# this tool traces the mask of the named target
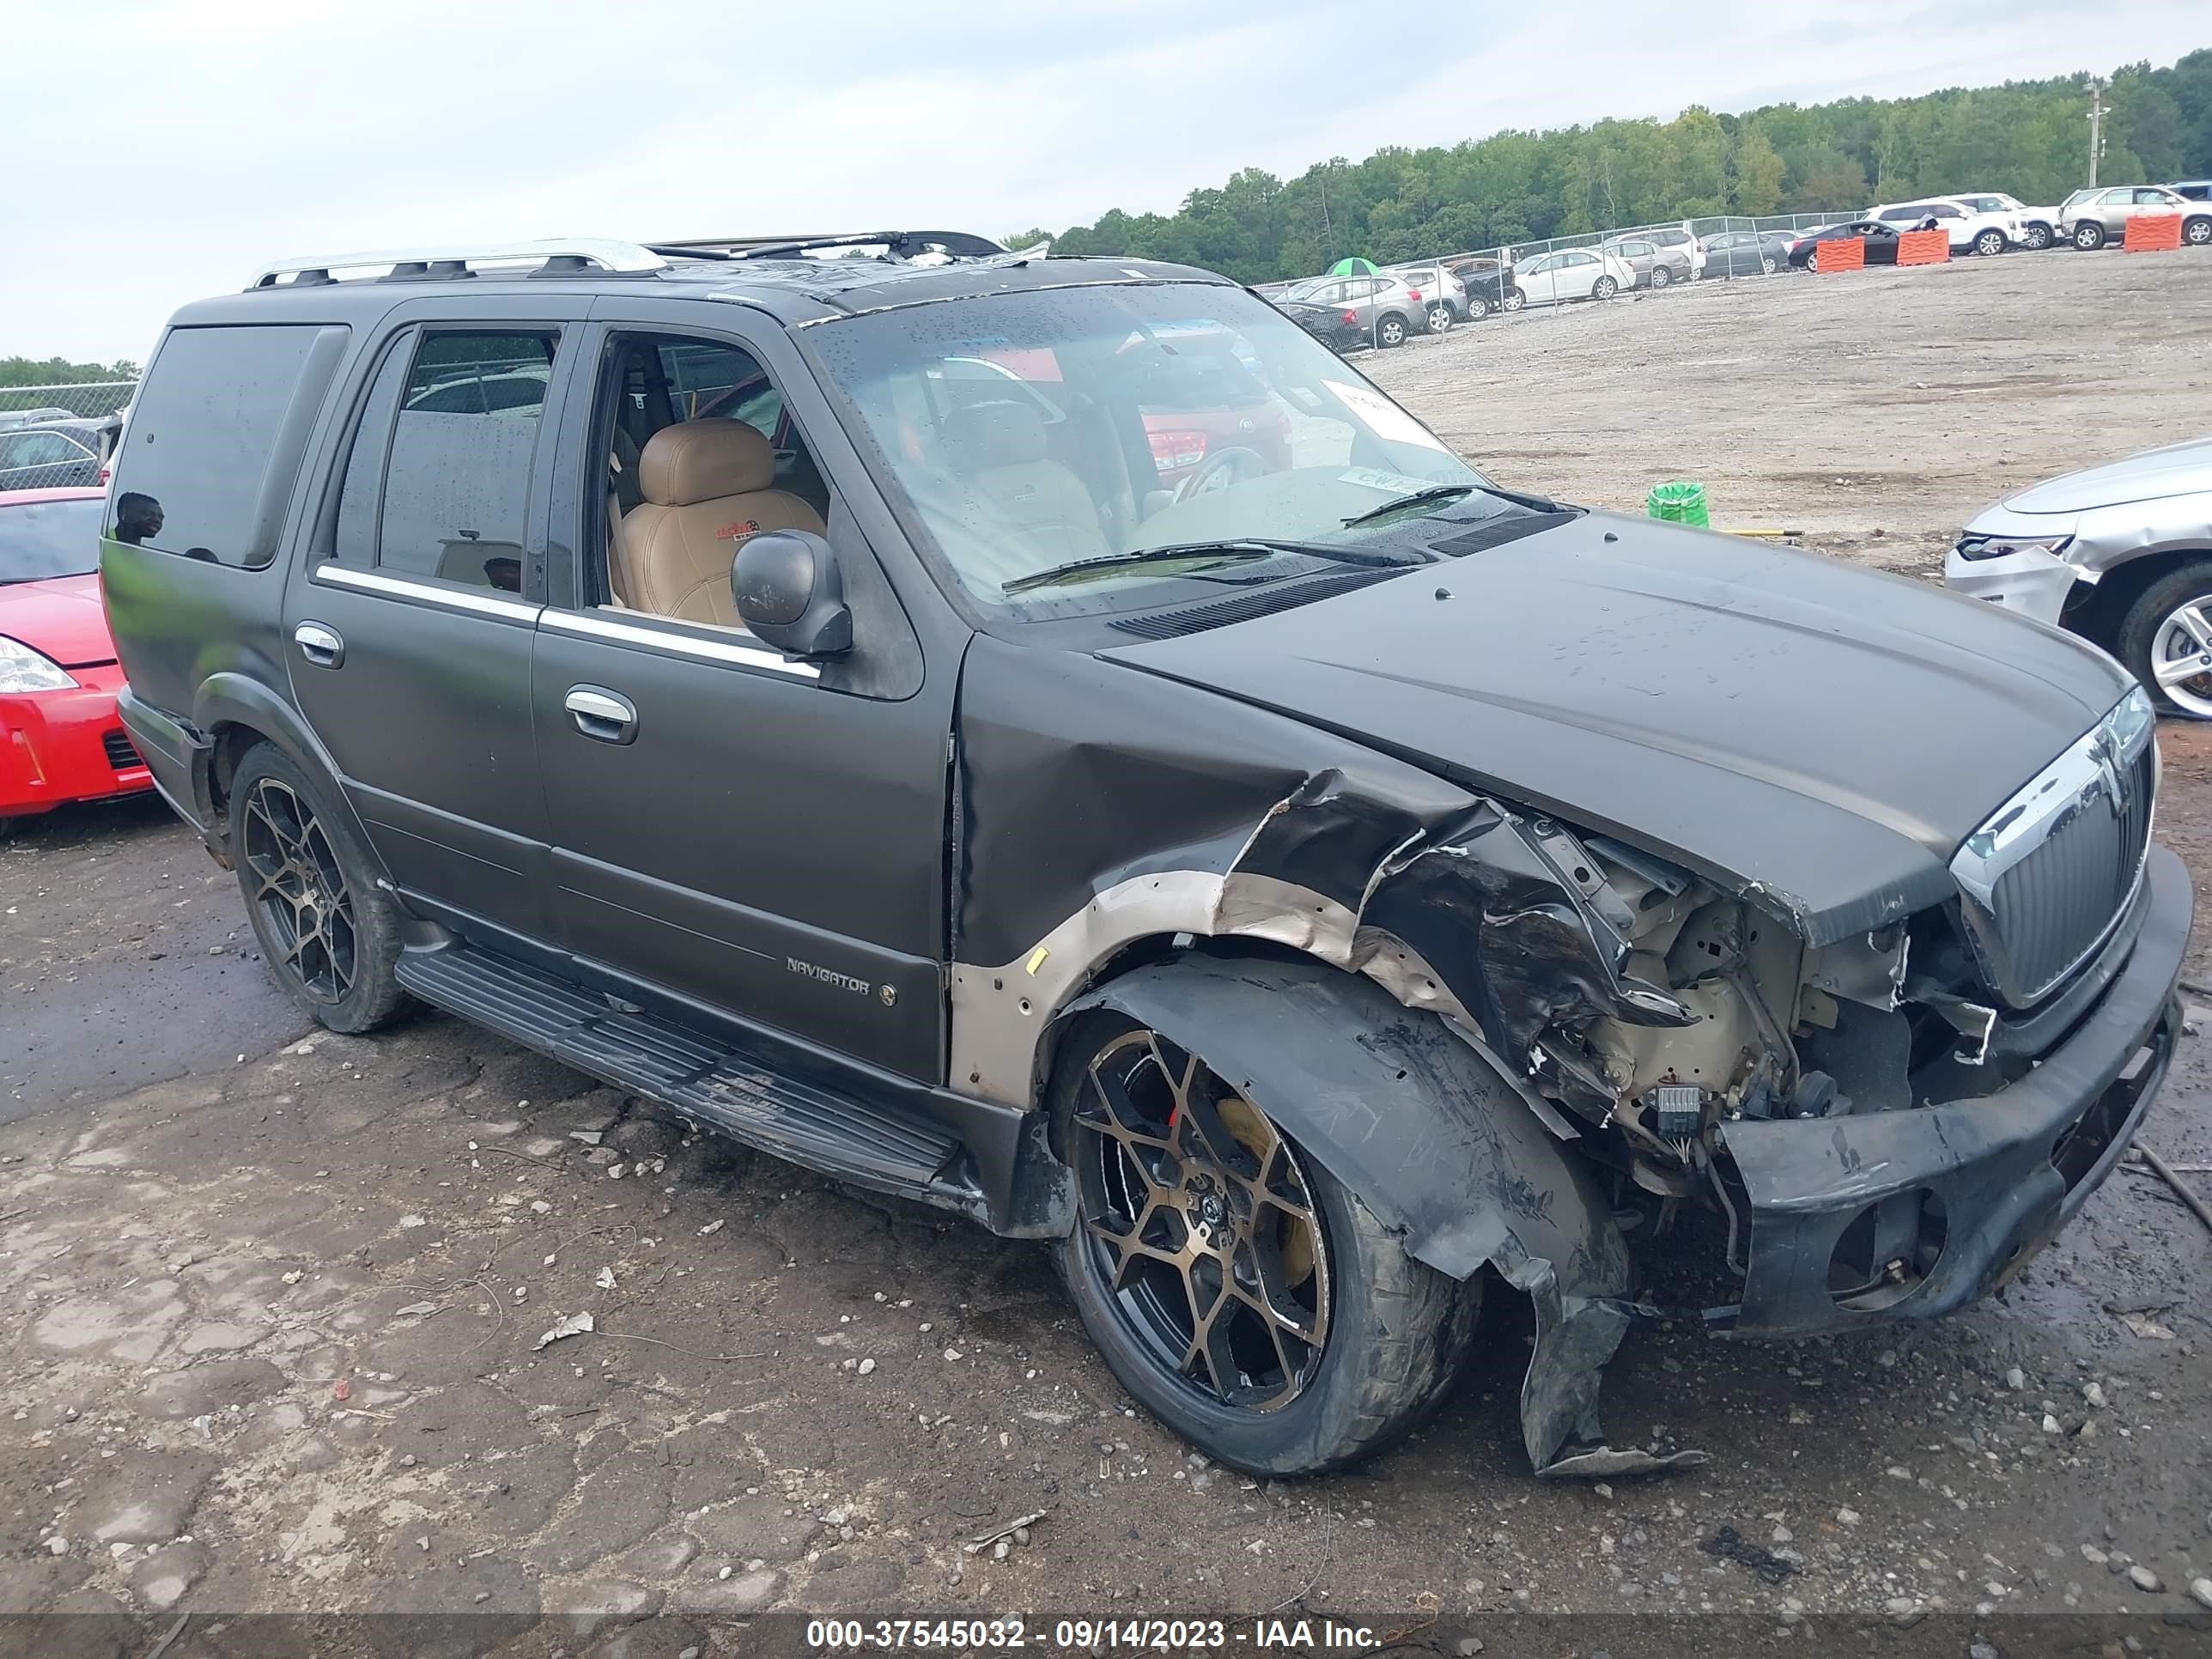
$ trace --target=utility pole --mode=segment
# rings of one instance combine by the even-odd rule
[[[2087,117],[2090,125],[2088,185],[2094,189],[2099,182],[2099,165],[2102,150],[2102,124],[2106,111],[2103,100],[2105,83],[2101,77],[2092,81],[2092,105]]]

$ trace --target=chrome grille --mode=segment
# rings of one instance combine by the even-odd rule
[[[2005,804],[1962,848],[1951,866],[1960,884],[1963,916],[1980,966],[1992,989],[2013,1007],[2031,1004],[2051,989],[2101,944],[2133,893],[2148,847],[2158,765],[2148,701],[2137,691]]]

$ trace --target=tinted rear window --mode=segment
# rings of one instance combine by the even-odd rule
[[[0,505],[0,585],[90,573],[99,567],[100,524],[105,503],[100,497]]]
[[[285,420],[298,397],[319,403],[337,362],[337,349],[315,350],[319,341],[344,332],[307,325],[174,329],[167,337],[134,404],[125,442],[118,455],[111,534],[122,542],[220,563],[260,566],[274,557],[276,526],[262,511],[267,488],[288,493],[305,435],[304,423]],[[306,386],[312,353],[316,385]]]

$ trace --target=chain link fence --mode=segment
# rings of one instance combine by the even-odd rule
[[[123,416],[137,388],[133,380],[29,386],[0,386],[0,492],[26,489],[97,486],[105,483],[105,465],[120,438]]]

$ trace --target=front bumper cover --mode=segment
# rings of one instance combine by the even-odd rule
[[[109,734],[122,730],[115,700],[124,680],[119,667],[106,665],[69,670],[77,684],[69,689],[0,696],[0,817],[36,815],[67,804],[139,793],[150,786],[150,776],[143,763],[118,766],[106,746]]]
[[[2057,626],[2063,606],[2077,582],[2095,580],[2058,556],[2033,549],[1988,558],[1968,560],[1954,550],[1947,553],[1943,570],[1944,584],[1950,590]]]
[[[2188,873],[2174,854],[2154,844],[2148,854],[2146,916],[2130,957],[2103,997],[2067,1037],[2019,1081],[1985,1097],[1928,1107],[1825,1120],[1726,1123],[1720,1133],[1749,1203],[1748,1267],[1739,1304],[1708,1316],[1740,1335],[1793,1336],[1860,1326],[1875,1320],[1934,1317],[1951,1312],[2002,1284],[2057,1234],[2118,1162],[2154,1097],[2180,1032],[2175,991],[2190,931],[2193,898]],[[1944,1219],[1942,1248],[1930,1267],[1879,1304],[1832,1295],[1829,1264],[1846,1231],[1888,1199],[1932,1194]]]

